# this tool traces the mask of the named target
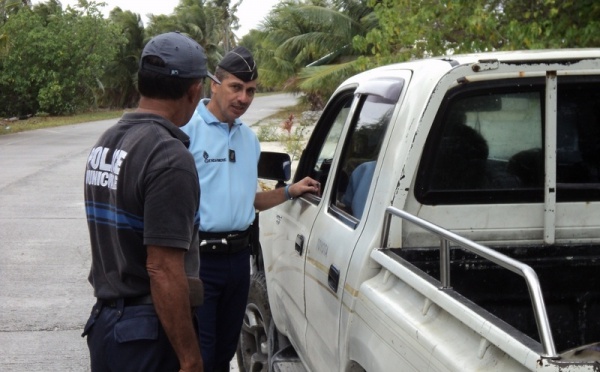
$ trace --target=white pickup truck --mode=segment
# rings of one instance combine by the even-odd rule
[[[354,76],[339,86],[328,102],[301,157],[293,179],[309,176],[321,181],[322,195],[307,195],[259,214],[260,248],[256,258],[246,315],[237,353],[241,371],[475,371],[600,371],[600,49],[493,53],[435,58],[380,67]],[[285,180],[286,155],[263,152],[259,169],[262,178]]]

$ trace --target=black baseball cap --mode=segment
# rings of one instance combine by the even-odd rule
[[[245,82],[249,82],[258,78],[258,74],[255,62],[251,53],[244,47],[238,46],[226,54],[218,65],[218,66]]]
[[[178,32],[167,32],[154,37],[144,47],[140,61],[140,70],[145,70],[174,77],[185,78],[200,78],[209,77],[220,85],[220,81],[207,71],[207,59],[203,49],[195,40]],[[162,59],[165,63],[164,67],[157,66],[144,63],[144,56],[156,56]]]

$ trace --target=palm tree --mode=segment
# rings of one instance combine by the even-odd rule
[[[30,8],[31,4],[30,0],[0,0],[0,58],[1,58],[8,53],[10,45],[8,35],[2,31],[2,27],[6,22],[11,14],[14,14],[19,11],[22,7],[26,7]]]
[[[118,27],[128,42],[121,47],[115,59],[106,68],[102,81],[104,88],[104,92],[102,103],[111,107],[134,107],[140,97],[136,88],[136,73],[138,69],[139,57],[144,45],[144,29],[140,15],[129,11],[124,11],[117,7],[110,12],[109,20]]]
[[[235,47],[237,42],[233,31],[239,29],[239,20],[236,14],[237,10],[243,0],[239,0],[230,7],[231,0],[213,0],[214,6],[219,10],[218,13],[217,18],[220,22],[220,26],[222,34],[221,44],[225,53],[227,52]]]
[[[146,30],[146,35],[147,39],[164,32],[175,31],[179,31],[189,36],[195,40],[204,48],[207,55],[209,69],[214,69],[221,58],[223,53],[222,39],[223,41],[222,24],[220,17],[223,10],[210,3],[205,4],[202,0],[180,0],[179,4],[175,9],[173,14],[168,16],[150,16],[150,22]]]
[[[31,4],[29,0],[0,0],[0,26],[4,24],[10,15],[15,13],[22,7],[31,7]]]
[[[353,46],[353,38],[358,35],[365,35],[373,25],[370,18],[371,10],[364,1],[339,1],[330,2],[315,0],[289,0],[278,5],[275,9],[262,23],[262,39],[256,51],[259,68],[263,72],[260,84],[269,87],[279,87],[292,92],[304,92],[316,110],[322,105],[325,99],[342,80],[358,71],[361,67],[357,60],[360,54]]]

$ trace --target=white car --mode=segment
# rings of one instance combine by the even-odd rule
[[[241,370],[374,371],[593,371],[600,367],[600,105],[600,49],[508,52],[435,58],[380,67],[352,77],[339,86],[330,99],[302,155],[293,179],[309,176],[322,182],[322,195],[307,195],[260,213],[260,244],[238,354]],[[263,166],[262,177],[273,178],[268,169]]]

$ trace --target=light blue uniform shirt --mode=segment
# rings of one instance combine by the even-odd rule
[[[361,164],[355,168],[350,177],[349,183],[345,194],[344,194],[342,202],[347,206],[351,206],[352,214],[359,219],[361,218],[364,210],[366,200],[374,173],[376,161],[369,161]]]
[[[181,128],[190,138],[190,144],[189,149],[194,157],[198,173],[200,185],[200,205],[199,209],[200,223],[200,231],[213,232],[241,231],[247,229],[255,218],[254,200],[257,189],[257,169],[260,152],[260,144],[256,135],[249,127],[236,118],[230,131],[228,124],[220,122],[206,107],[210,99],[203,99],[199,104],[190,121]],[[230,161],[229,156],[230,150],[235,151],[235,162]]]

